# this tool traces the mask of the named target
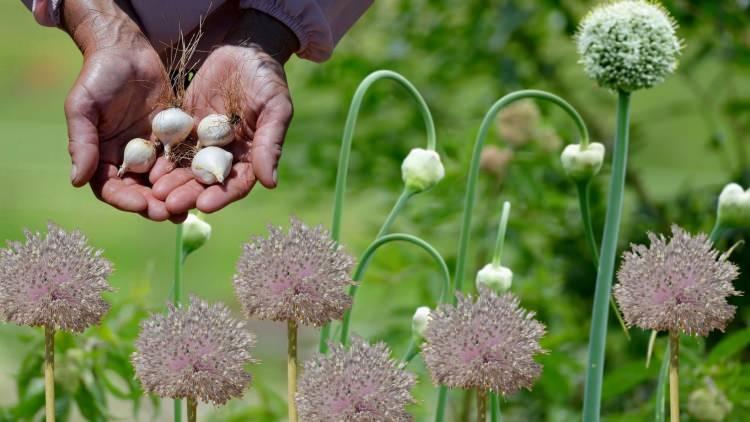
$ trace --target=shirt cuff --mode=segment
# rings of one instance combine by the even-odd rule
[[[323,11],[317,2],[309,0],[289,0],[285,1],[271,0],[240,0],[240,7],[245,9],[251,8],[267,14],[282,22],[297,36],[300,47],[296,54],[302,58],[317,62],[321,62],[330,58],[335,44],[330,25]]]

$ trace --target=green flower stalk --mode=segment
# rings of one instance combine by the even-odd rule
[[[644,0],[630,0],[606,3],[594,9],[582,20],[575,38],[585,72],[601,86],[618,93],[615,144],[603,239],[598,267],[591,326],[585,384],[583,421],[598,421],[600,417],[601,397],[608,318],[608,304],[610,297],[623,200],[629,134],[630,100],[632,91],[652,87],[662,81],[677,68],[677,61],[682,45],[676,34],[675,22],[664,9],[656,3]]]
[[[202,219],[202,215],[190,213],[185,221],[181,224],[177,225],[176,232],[174,267],[174,277],[172,289],[172,305],[178,308],[183,305],[184,298],[183,271],[185,261],[188,255],[195,251],[204,245],[210,237],[212,229],[210,225]],[[182,418],[182,401],[178,399],[173,400],[173,414],[174,422],[181,422]]]
[[[404,189],[376,236],[376,240],[388,232],[390,227],[406,204],[410,197],[417,193],[430,188],[442,178],[444,173],[440,159],[435,151],[436,145],[436,133],[433,119],[430,111],[424,99],[414,85],[400,74],[389,70],[378,70],[367,76],[360,84],[354,94],[348,113],[345,125],[339,157],[334,198],[331,236],[336,242],[340,241],[344,199],[349,166],[349,162],[354,131],[363,99],[369,88],[377,81],[383,79],[390,79],[401,85],[415,99],[424,121],[427,133],[427,149],[413,149],[402,164],[402,175],[405,185]],[[319,353],[327,352],[331,328],[330,324],[325,324],[321,330],[319,344]],[[357,289],[356,285],[350,288],[350,296],[355,297]]]

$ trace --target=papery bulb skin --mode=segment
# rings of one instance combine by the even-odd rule
[[[476,280],[476,284],[478,288],[483,287],[491,290],[498,294],[504,293],[509,290],[512,284],[513,273],[509,268],[491,263],[486,265],[477,273]]]
[[[719,196],[718,202],[717,217],[719,224],[725,227],[750,227],[750,190],[745,190],[739,185],[735,183],[730,183],[725,186]]]
[[[123,162],[118,172],[118,177],[122,177],[126,172],[137,173],[146,173],[150,171],[154,164],[157,158],[156,147],[153,142],[140,138],[135,138],[128,142],[125,147]]]
[[[198,151],[193,159],[191,167],[193,174],[198,181],[204,184],[209,185],[217,183],[223,183],[230,172],[232,167],[233,155],[227,151],[217,147],[207,147]]]
[[[182,142],[186,139],[193,129],[194,124],[194,120],[189,114],[178,108],[173,107],[160,112],[152,119],[152,130],[154,134],[165,147],[165,156],[170,152],[171,147]]]
[[[182,239],[183,249],[186,254],[188,254],[202,247],[210,238],[212,231],[211,225],[203,220],[198,216],[190,212],[183,224],[183,235]]]
[[[445,176],[445,171],[439,155],[436,151],[418,148],[414,148],[409,153],[402,163],[402,178],[407,188],[415,192],[419,192],[427,190],[431,188],[439,182]]]
[[[591,11],[581,22],[576,35],[577,49],[585,72],[601,86],[617,91],[630,92],[651,87],[663,81],[667,75],[676,70],[682,45],[676,34],[676,23],[666,10],[656,2],[644,0],[623,0],[611,2],[605,2]]]
[[[426,306],[420,306],[415,312],[413,316],[412,323],[412,333],[414,337],[419,338],[423,338],[424,332],[426,329],[431,318],[431,309]]]
[[[570,144],[565,147],[561,155],[561,160],[562,166],[566,174],[572,179],[576,181],[587,181],[597,174],[600,170],[604,161],[605,151],[604,145],[600,143],[590,143],[585,148],[580,144]]]
[[[210,114],[202,119],[198,125],[197,129],[198,143],[198,147],[216,146],[219,147],[230,144],[234,139],[234,129],[229,118],[225,115],[221,114]]]

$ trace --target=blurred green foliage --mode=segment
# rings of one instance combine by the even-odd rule
[[[454,265],[465,179],[472,145],[481,117],[494,100],[517,88],[542,88],[561,95],[583,114],[596,141],[612,143],[614,96],[590,82],[579,68],[572,37],[577,22],[595,2],[576,0],[382,0],[377,2],[339,45],[332,60],[320,65],[293,59],[287,67],[296,110],[279,171],[282,184],[272,193],[258,187],[247,199],[207,218],[215,230],[208,244],[188,260],[185,274],[188,291],[236,306],[231,290],[231,276],[241,243],[270,223],[286,225],[291,213],[310,223],[329,224],[331,196],[341,133],[349,101],[359,81],[372,70],[385,67],[402,73],[420,89],[434,113],[438,132],[438,149],[446,165],[447,177],[437,188],[413,198],[394,230],[414,233],[431,242]],[[675,222],[690,230],[709,231],[714,221],[716,195],[729,180],[750,186],[750,157],[747,150],[750,130],[750,1],[673,0],[664,2],[678,22],[685,47],[680,69],[660,87],[633,95],[632,143],[621,247],[646,241],[646,231],[665,232]],[[173,227],[117,212],[98,202],[88,190],[69,188],[62,102],[80,64],[78,53],[62,32],[38,27],[18,1],[0,3],[0,131],[7,149],[0,157],[0,238],[19,239],[22,227],[42,228],[48,219],[83,230],[116,263],[114,308],[160,311],[171,284]],[[513,202],[504,262],[515,272],[514,290],[550,329],[542,345],[551,352],[540,359],[546,368],[534,390],[503,400],[504,421],[567,421],[580,419],[583,374],[595,273],[583,236],[573,184],[564,177],[557,158],[563,142],[574,142],[574,128],[562,113],[540,104],[540,118],[530,139],[510,145],[495,132],[491,142],[512,151],[512,158],[487,163],[481,179],[466,280],[488,260],[502,199]],[[399,164],[410,148],[424,144],[421,116],[400,88],[388,82],[377,84],[365,99],[354,142],[350,183],[344,220],[344,242],[355,255],[366,248],[400,189]],[[353,316],[353,331],[372,340],[387,340],[398,357],[407,345],[411,314],[418,305],[434,305],[439,276],[428,256],[407,247],[390,245],[377,254],[360,290]],[[683,341],[682,397],[686,400],[697,390],[717,391],[733,405],[726,420],[743,421],[750,412],[748,330],[750,310],[746,296],[733,299],[739,310],[727,333]],[[654,410],[655,378],[666,341],[660,336],[650,369],[644,365],[649,333],[634,329],[628,343],[612,317],[608,341],[603,410],[607,421],[651,420]],[[214,420],[282,420],[284,413],[284,338],[281,324],[253,323],[259,338],[256,354],[263,363],[252,367],[255,378],[247,396],[221,409],[201,409]],[[0,404],[13,413],[33,398],[34,373],[25,389],[12,386],[24,379],[18,369],[31,367],[42,334],[4,326],[0,330]],[[133,403],[114,400],[118,393],[94,384],[73,383],[60,387],[75,420],[94,412],[130,420]],[[114,311],[103,328],[88,330],[83,337],[60,340],[61,353],[128,353],[127,335],[119,333],[116,341],[101,332],[121,314]],[[409,367],[420,375],[413,412],[418,420],[431,420],[436,395],[419,359]],[[608,172],[606,167],[592,188],[595,230],[601,233]],[[77,385],[108,400],[109,408],[75,409]],[[747,290],[750,249],[740,245],[731,257],[743,270],[738,289]],[[138,420],[167,419],[170,406],[155,407],[143,399]],[[300,348],[303,361],[315,351],[317,332],[302,332]],[[102,369],[94,358],[75,370],[78,377],[90,377]],[[462,413],[463,398],[455,392],[448,408],[453,421]],[[719,246],[725,249],[749,234],[735,232]],[[129,293],[145,284],[149,291],[138,301]],[[103,342],[102,352],[86,349],[93,342]],[[134,393],[126,378],[123,392]],[[686,420],[699,420],[694,408]]]

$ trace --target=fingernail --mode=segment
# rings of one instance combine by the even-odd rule
[[[279,182],[278,181],[277,169],[274,169],[272,175],[272,177],[274,185],[275,185]]]
[[[74,164],[73,164],[71,169],[70,178],[71,183],[74,183],[76,179],[77,173],[77,166]]]

